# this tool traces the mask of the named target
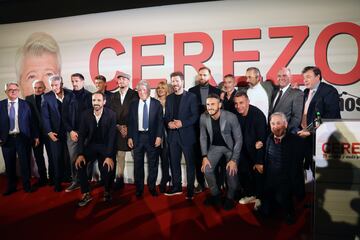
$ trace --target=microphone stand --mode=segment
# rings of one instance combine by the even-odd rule
[[[340,98],[342,95],[348,95],[353,97],[357,99],[359,99],[360,97],[349,93],[345,91],[344,91],[340,94]]]

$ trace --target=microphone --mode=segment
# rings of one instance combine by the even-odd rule
[[[313,131],[315,130],[321,125],[322,121],[321,116],[319,111],[316,112],[316,116],[315,118],[304,130],[311,132],[315,132]]]
[[[343,96],[344,95],[348,95],[353,97],[357,99],[359,99],[360,97],[349,93],[345,91],[343,91],[343,93],[342,91],[340,95],[339,93],[339,97]]]

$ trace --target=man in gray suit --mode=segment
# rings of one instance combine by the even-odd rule
[[[278,74],[279,90],[276,92],[274,100],[271,107],[270,115],[275,112],[280,112],[284,113],[287,119],[288,125],[288,131],[295,133],[300,130],[299,127],[301,123],[303,103],[303,93],[301,90],[292,88],[290,83],[291,81],[291,74],[290,69],[284,67],[279,70]]]
[[[238,184],[237,167],[242,145],[242,135],[239,123],[235,114],[221,109],[221,104],[220,97],[215,94],[209,94],[206,100],[206,105],[207,111],[201,115],[200,122],[200,140],[202,156],[203,158],[201,170],[204,172],[206,180],[210,189],[211,195],[204,202],[205,205],[220,205],[221,201],[221,192],[216,182],[215,170],[218,163],[222,156],[225,156],[227,162],[226,167],[226,174],[228,186],[228,191],[223,206],[226,211],[234,208],[234,195]]]

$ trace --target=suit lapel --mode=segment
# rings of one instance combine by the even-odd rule
[[[213,133],[211,121],[211,118],[209,114],[206,114],[206,123],[208,131],[210,138],[210,143],[212,143],[213,139]]]
[[[280,99],[280,100],[276,107],[273,111],[273,113],[275,109],[279,109],[281,109],[281,107],[288,99],[291,95],[290,93],[291,91],[290,85],[289,87]]]

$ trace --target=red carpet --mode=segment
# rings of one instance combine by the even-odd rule
[[[236,209],[228,212],[223,210],[204,206],[202,202],[205,198],[205,193],[198,194],[193,201],[185,201],[185,195],[169,197],[162,195],[154,198],[146,191],[143,199],[139,200],[135,198],[135,187],[127,184],[124,190],[113,194],[113,201],[109,204],[101,202],[103,191],[102,187],[92,191],[94,199],[89,205],[83,208],[78,208],[77,203],[81,194],[78,190],[72,193],[55,193],[51,187],[43,187],[32,193],[25,193],[21,190],[7,197],[0,195],[0,239],[107,239],[178,239],[185,240],[198,239],[202,240],[217,239],[223,239],[234,237],[241,239],[311,239],[310,209],[303,209],[303,202],[297,205],[296,214],[297,220],[296,224],[290,226],[283,222],[280,215],[270,219],[256,219],[251,210],[253,205],[246,206],[237,204]],[[1,193],[5,190],[6,180],[4,176],[0,176],[0,189]]]

